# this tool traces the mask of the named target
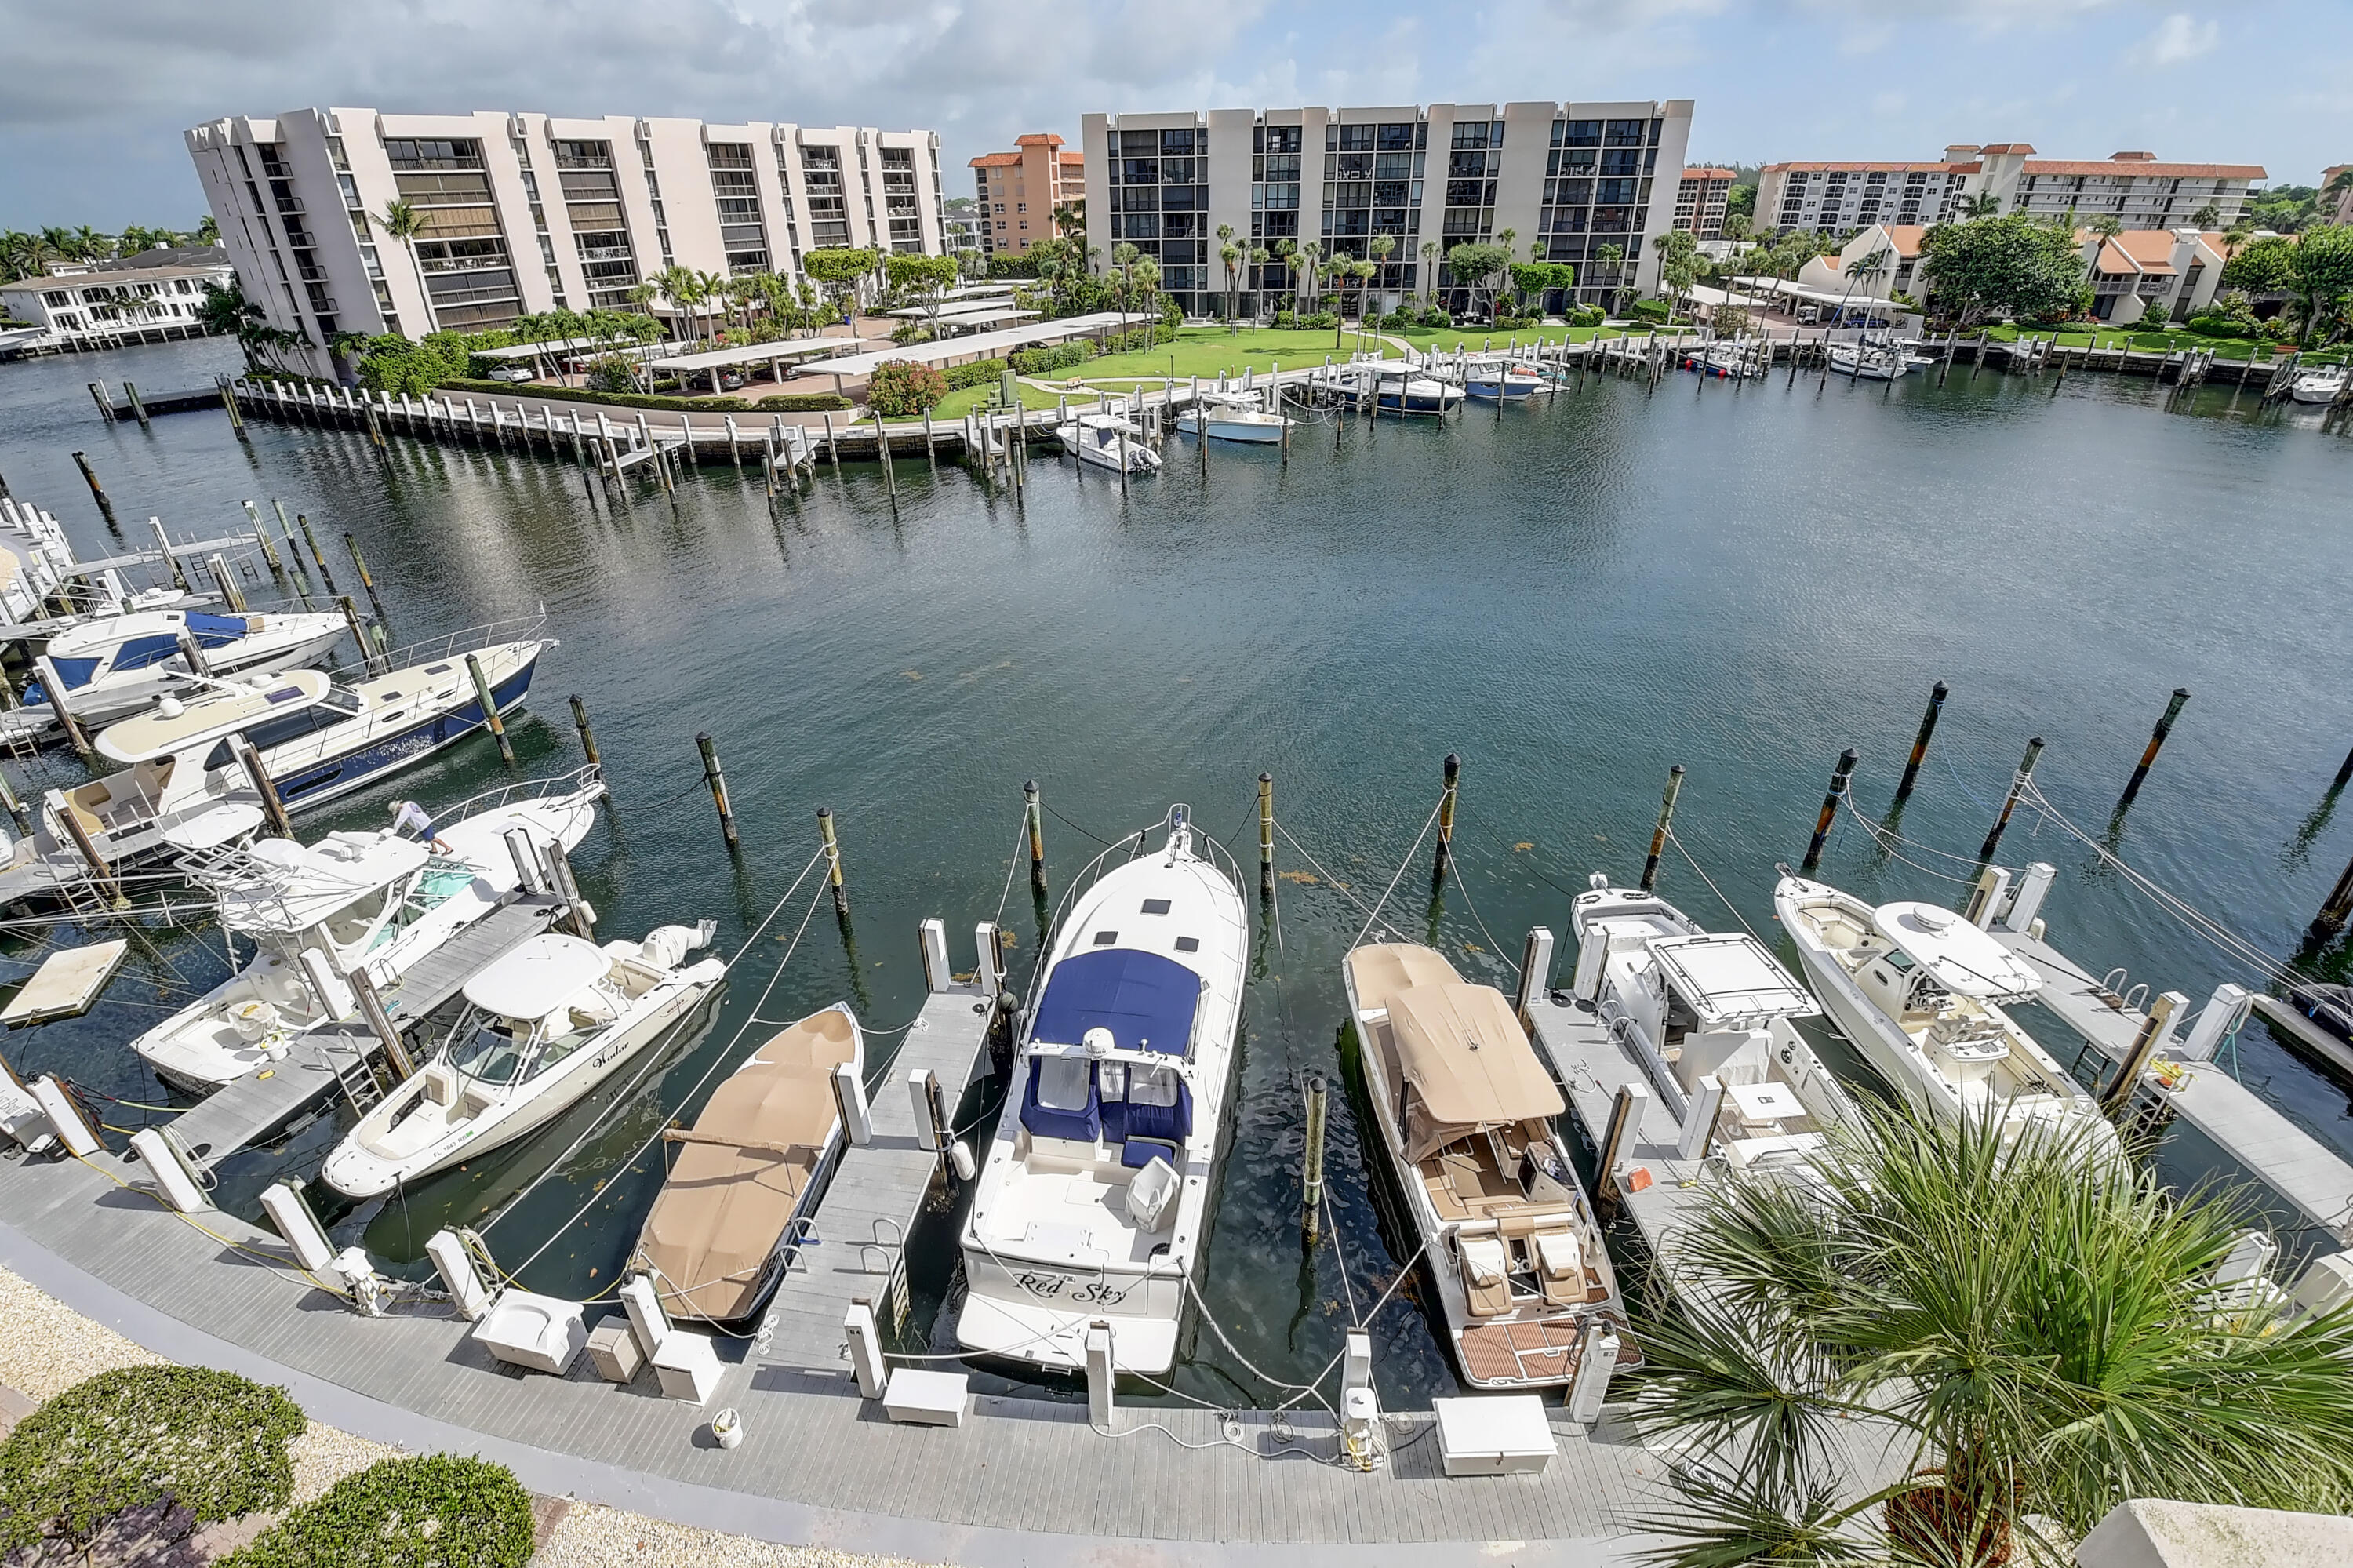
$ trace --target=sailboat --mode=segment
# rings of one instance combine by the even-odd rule
[[[1396,1177],[1436,1287],[1436,1301],[1464,1381],[1482,1390],[1564,1385],[1576,1378],[1580,1361],[1617,1336],[1616,1361],[1631,1366],[1641,1358],[1624,1327],[1624,1304],[1599,1223],[1555,1124],[1567,1105],[1507,1000],[1494,988],[1466,983],[1437,950],[1408,943],[1356,947],[1343,961],[1343,976],[1380,1146]]]
[[[708,920],[696,927],[661,926],[639,942],[616,940],[600,947],[578,937],[551,932],[530,938],[464,982],[465,1007],[446,1042],[416,1074],[369,1111],[328,1156],[320,1174],[328,1186],[352,1198],[375,1197],[518,1139],[552,1120],[663,1037],[723,980],[727,966],[715,956],[681,968],[688,954],[710,944],[713,926]]]
[[[2000,1004],[2031,1000],[2043,982],[2031,966],[1952,910],[1909,900],[1877,906],[1811,879],[1786,874],[1774,891],[1777,917],[1796,944],[1809,980],[1834,1021],[1894,1090],[1924,1113],[1951,1119],[1991,1118],[2005,1139],[2047,1135],[2083,1139],[2089,1158],[2116,1157],[2116,1133],[2084,1089]]]
[[[575,789],[518,800],[502,790],[478,810],[461,810],[436,825],[445,853],[389,830],[332,832],[311,846],[278,837],[190,857],[183,870],[217,898],[223,928],[255,944],[257,951],[242,970],[133,1040],[132,1048],[166,1083],[193,1093],[209,1093],[278,1058],[301,1032],[352,1012],[350,977],[363,973],[379,993],[393,992],[410,968],[489,914],[519,885],[521,874],[504,835],[520,828],[537,843],[560,842],[568,853],[582,841],[606,788],[592,769]]]
[[[691,1129],[671,1128],[666,1135],[677,1155],[641,1230],[632,1266],[650,1277],[668,1313],[736,1330],[754,1319],[781,1280],[840,1158],[846,1139],[830,1080],[843,1065],[863,1076],[863,1033],[849,1005],[838,1002],[776,1033],[719,1085]]]
[[[324,657],[348,630],[342,616],[306,612],[226,615],[193,610],[132,611],[87,620],[52,635],[45,657],[61,689],[53,692],[43,680],[28,683],[22,695],[25,707],[0,722],[36,734],[58,733],[59,705],[79,724],[94,729],[146,710],[165,695],[184,696],[203,691],[206,679],[245,673],[264,673],[307,666]]]
[[[1011,1086],[960,1239],[968,1292],[955,1324],[964,1349],[1068,1372],[1084,1366],[1090,1324],[1108,1323],[1113,1370],[1160,1375],[1172,1366],[1199,1260],[1215,1179],[1218,1138],[1229,1095],[1247,947],[1247,922],[1235,882],[1197,852],[1188,810],[1172,807],[1164,846],[1108,872],[1076,898],[1052,938],[1038,1000],[1012,1068]]]

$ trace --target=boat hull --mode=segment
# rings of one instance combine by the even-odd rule
[[[1212,416],[1208,421],[1209,439],[1244,444],[1278,444],[1283,440],[1283,425],[1275,422],[1239,421],[1221,419]],[[1198,435],[1198,422],[1191,413],[1180,413],[1176,419],[1176,428],[1185,434]]]

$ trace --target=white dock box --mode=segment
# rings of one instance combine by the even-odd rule
[[[723,1371],[710,1336],[672,1328],[651,1359],[664,1398],[705,1404],[715,1392]]]
[[[927,1371],[902,1367],[892,1371],[883,1395],[884,1411],[892,1422],[959,1426],[967,1403],[968,1377],[966,1373]]]
[[[1444,1474],[1450,1477],[1543,1472],[1557,1450],[1540,1395],[1481,1395],[1432,1401]]]

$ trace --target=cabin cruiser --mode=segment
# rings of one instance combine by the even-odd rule
[[[1118,471],[1124,467],[1129,472],[1155,472],[1163,463],[1159,454],[1152,450],[1142,428],[1122,415],[1096,411],[1073,414],[1070,420],[1058,428],[1057,434],[1066,447],[1081,462]]]
[[[1850,895],[1799,875],[1785,874],[1774,892],[1777,916],[1798,948],[1808,978],[1831,1017],[1894,1089],[1923,1113],[1947,1118],[1993,1118],[2006,1141],[2031,1134],[2082,1138],[2094,1157],[2116,1152],[2116,1134],[2087,1093],[2053,1057],[2003,1010],[2001,1002],[2031,1000],[2043,982],[2031,965],[1958,915],[1937,906],[1905,900],[1874,907]]]
[[[1554,1123],[1567,1107],[1507,999],[1493,988],[1464,982],[1440,952],[1408,943],[1357,947],[1344,961],[1343,975],[1381,1147],[1398,1180],[1436,1286],[1435,1293],[1463,1379],[1480,1389],[1517,1389],[1565,1384],[1573,1380],[1588,1347],[1608,1342],[1590,1329],[1619,1335],[1616,1361],[1632,1366],[1640,1358],[1624,1327],[1623,1303],[1598,1221]]]
[[[1267,410],[1258,392],[1202,391],[1196,405],[1184,408],[1176,416],[1176,428],[1181,432],[1198,436],[1205,420],[1209,439],[1255,444],[1277,444],[1282,441],[1285,429],[1293,422],[1282,415]]]
[[[303,810],[361,788],[385,772],[406,766],[485,726],[467,663],[477,660],[501,713],[523,702],[538,658],[554,641],[531,638],[490,644],[346,684],[311,670],[210,683],[204,694],[186,702],[166,696],[151,711],[108,726],[95,740],[98,753],[125,768],[78,787],[47,791],[33,835],[9,846],[10,859],[0,870],[0,905],[50,895],[90,876],[96,862],[107,870],[181,852],[209,849],[248,837],[265,821],[259,786],[232,741],[249,747],[288,812]]]
[[[723,981],[727,966],[714,956],[681,969],[686,955],[709,944],[713,927],[707,920],[697,927],[658,927],[642,942],[611,941],[601,947],[579,937],[550,932],[530,938],[473,976],[463,988],[466,1005],[448,1038],[426,1065],[368,1112],[328,1156],[320,1173],[327,1185],[353,1199],[375,1197],[530,1133],[571,1107],[667,1033]]]
[[[1814,1000],[1753,934],[1707,932],[1666,900],[1643,890],[1615,888],[1599,873],[1571,906],[1570,924],[1579,949],[1571,990],[1576,1000],[1589,1004],[1678,1123],[1690,1129],[1695,1108],[1709,1123],[1692,1134],[1692,1146],[1718,1150],[1735,1170],[1808,1164],[1833,1125],[1852,1119],[1853,1106],[1794,1024],[1820,1012]]]
[[[1172,808],[1165,847],[1109,871],[1075,900],[1050,948],[1038,998],[1011,1072],[1010,1103],[999,1119],[960,1240],[968,1290],[955,1330],[965,1349],[1064,1371],[1084,1367],[1089,1325],[1108,1322],[1114,1371],[1162,1375],[1171,1367],[1204,1241],[1220,1127],[1229,1096],[1247,946],[1247,921],[1235,883],[1196,852],[1187,810]]]
[[[1485,401],[1525,399],[1548,385],[1542,371],[1503,355],[1472,356],[1463,362],[1461,371],[1463,393],[1472,398]]]
[[[322,613],[216,614],[195,610],[150,610],[94,618],[54,633],[44,655],[44,672],[55,673],[57,690],[45,679],[28,683],[23,694],[24,708],[0,721],[36,736],[58,731],[58,705],[86,727],[99,727],[145,710],[164,695],[185,696],[203,691],[206,679],[244,673],[269,673],[313,664],[348,633],[343,617]]]
[[[2346,392],[2349,374],[2348,366],[2340,365],[2333,366],[2317,366],[2296,373],[2290,385],[2289,395],[2295,402],[2325,406],[2337,401]]]
[[[641,1230],[632,1266],[649,1277],[668,1314],[739,1330],[756,1318],[782,1278],[840,1158],[846,1139],[832,1086],[834,1071],[844,1065],[864,1075],[862,1029],[847,1003],[836,1003],[774,1034],[718,1086],[691,1129],[671,1128],[664,1135],[678,1152]]]
[[[132,1047],[166,1083],[193,1093],[209,1093],[284,1055],[294,1036],[355,1010],[350,980],[360,973],[391,1006],[402,977],[419,961],[488,915],[521,885],[522,873],[505,835],[521,829],[536,846],[559,842],[567,853],[581,842],[606,788],[592,772],[579,789],[495,804],[436,823],[441,853],[389,828],[374,832],[334,832],[311,846],[278,837],[188,857],[183,868],[191,880],[217,897],[223,928],[254,942],[258,952],[242,970],[134,1040]]]
[[[1909,373],[1915,364],[1928,362],[1916,360],[1907,344],[1892,340],[1865,337],[1851,344],[1831,344],[1827,350],[1831,371],[1862,380],[1891,381]]]

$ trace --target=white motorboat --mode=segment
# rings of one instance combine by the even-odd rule
[[[1198,407],[1187,407],[1177,413],[1175,423],[1178,431],[1198,437],[1205,421],[1209,439],[1253,444],[1279,444],[1292,421],[1281,414],[1268,411],[1258,393],[1203,391]]]
[[[1472,356],[1461,364],[1463,394],[1473,399],[1485,401],[1525,399],[1548,385],[1544,373],[1535,367],[1502,355]]]
[[[1683,357],[1683,368],[1722,378],[1739,379],[1763,375],[1769,366],[1764,346],[1742,339],[1716,341]]]
[[[2092,1157],[2116,1152],[2116,1134],[2084,1088],[2000,1004],[2032,999],[2042,982],[2031,966],[1953,911],[1920,902],[1898,902],[1874,907],[1850,895],[1798,875],[1785,875],[1774,891],[1777,917],[1797,946],[1809,980],[1833,1020],[1892,1087],[1923,1113],[1956,1119],[1993,1118],[2005,1139],[2044,1134],[2083,1139]]]
[[[1162,458],[1151,449],[1142,428],[1121,415],[1097,412],[1076,413],[1057,429],[1057,435],[1081,462],[1118,471],[1124,467],[1128,472],[1155,472],[1161,467]]]
[[[35,734],[58,733],[58,703],[79,723],[94,729],[146,710],[165,695],[201,694],[209,677],[272,673],[307,666],[322,659],[348,631],[343,617],[322,613],[216,614],[193,610],[153,610],[94,618],[55,633],[47,643],[45,661],[62,689],[51,692],[46,680],[28,683],[23,694],[24,708],[0,720]]]
[[[1894,380],[1908,373],[1913,366],[1913,359],[1908,351],[1901,347],[1863,344],[1831,344],[1828,350],[1830,368],[1834,372],[1862,380]]]
[[[1372,944],[1350,951],[1342,970],[1379,1142],[1398,1180],[1436,1288],[1435,1297],[1465,1382],[1482,1390],[1563,1385],[1575,1378],[1582,1357],[1617,1335],[1616,1363],[1631,1366],[1640,1361],[1599,1222],[1555,1125],[1567,1102],[1539,1060],[1509,1001],[1493,988],[1466,983],[1439,951],[1409,944]]]
[[[1360,361],[1335,367],[1327,385],[1345,406],[1362,409],[1369,399],[1377,411],[1408,414],[1441,414],[1459,405],[1464,397],[1461,386],[1406,366],[1372,361]]]
[[[581,938],[554,932],[533,937],[477,973],[464,984],[465,1005],[448,1040],[415,1075],[370,1110],[328,1156],[320,1175],[332,1189],[354,1199],[378,1196],[530,1133],[572,1106],[660,1039],[723,980],[726,965],[716,956],[680,968],[688,953],[708,945],[713,927],[659,927],[641,942],[611,941],[601,948]]]
[[[2320,405],[2333,404],[2345,395],[2349,370],[2344,366],[2316,367],[2300,371],[2291,382],[2289,392],[2291,398],[2299,403]]]
[[[849,1004],[838,1002],[775,1033],[716,1087],[691,1129],[671,1128],[665,1136],[679,1150],[643,1226],[631,1264],[649,1277],[668,1314],[737,1330],[756,1319],[797,1253],[842,1153],[845,1138],[832,1086],[833,1073],[845,1064],[863,1078],[863,1033]]]
[[[346,684],[310,670],[212,683],[205,694],[188,701],[164,698],[152,712],[118,722],[99,734],[95,748],[125,769],[74,788],[47,791],[33,835],[10,846],[10,860],[0,871],[0,906],[26,898],[48,897],[90,875],[93,858],[109,869],[175,853],[213,848],[248,837],[264,821],[259,789],[230,743],[239,738],[251,747],[288,811],[300,811],[340,797],[484,727],[485,718],[470,674],[469,660],[478,662],[501,714],[523,702],[538,658],[554,641],[532,637],[437,652],[401,669]]]
[[[1710,1120],[1701,1137],[1736,1170],[1808,1163],[1833,1125],[1852,1119],[1852,1104],[1793,1022],[1820,1013],[1814,999],[1750,933],[1708,933],[1672,905],[1651,893],[1613,887],[1598,873],[1571,906],[1570,925],[1579,948],[1571,991],[1577,1001],[1591,1004],[1622,1052],[1642,1070],[1652,1090],[1679,1123],[1689,1128],[1695,1103]]]
[[[504,835],[519,828],[537,845],[578,846],[606,787],[591,770],[533,798],[503,790],[435,824],[446,854],[393,831],[331,832],[312,846],[277,837],[189,858],[183,870],[218,899],[223,928],[253,942],[259,951],[242,970],[132,1041],[132,1049],[168,1084],[195,1093],[209,1093],[285,1054],[292,1040],[308,1029],[354,1012],[350,978],[361,972],[391,1006],[400,980],[415,964],[489,914],[521,885],[521,873]]]
[[[1247,948],[1247,921],[1235,882],[1198,853],[1187,809],[1171,809],[1165,848],[1113,869],[1075,899],[1050,948],[1039,993],[1012,1071],[1011,1085],[960,1240],[968,1290],[955,1330],[965,1350],[1067,1371],[1084,1367],[1089,1324],[1108,1322],[1114,1370],[1162,1375],[1172,1366],[1204,1239],[1220,1126],[1228,1100]]]

